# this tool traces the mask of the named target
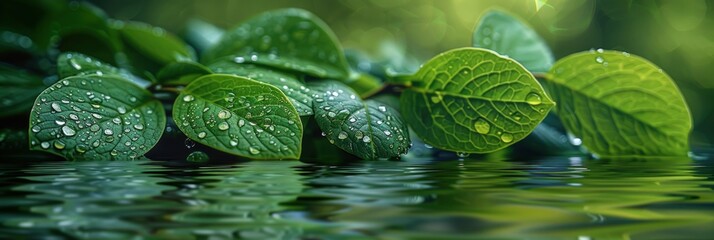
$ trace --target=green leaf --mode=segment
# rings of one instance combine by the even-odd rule
[[[689,150],[688,137],[692,127],[692,119],[684,99],[671,78],[655,65],[644,59],[627,53],[598,50],[574,54],[560,60],[554,65],[547,78],[548,90],[558,102],[557,112],[566,128],[575,135],[581,138],[584,145],[593,153],[601,156],[644,155],[673,156],[685,156]]]
[[[157,73],[157,77],[158,83],[167,84],[171,84],[184,85],[189,83],[202,76],[214,73],[205,66],[193,61],[183,60],[177,62],[171,63],[163,68]]]
[[[129,22],[113,21],[111,26],[119,32],[124,44],[123,50],[131,64],[132,71],[137,74],[145,74],[146,71],[154,73],[166,65],[181,60],[194,60],[195,58],[193,50],[179,38],[161,28],[142,23],[134,22]]]
[[[349,77],[349,68],[340,45],[331,29],[321,20],[309,12],[299,9],[282,9],[264,13],[248,20],[229,32],[225,33],[217,45],[207,51],[203,58],[203,62],[209,64],[224,58],[235,59],[239,62],[250,62],[299,72],[323,78],[345,79]]]
[[[85,75],[116,75],[138,85],[139,86],[144,88],[150,84],[149,82],[134,75],[125,70],[117,68],[109,64],[95,58],[79,53],[73,52],[61,53],[57,61],[57,72],[60,79],[72,76]]]
[[[308,116],[313,115],[313,99],[310,94],[311,94],[310,89],[306,87],[304,83],[299,80],[293,75],[272,70],[257,65],[247,64],[238,64],[233,62],[224,61],[215,63],[210,66],[216,73],[232,74],[245,77],[273,85],[279,89],[288,97],[300,116]]]
[[[42,79],[38,76],[25,72],[27,71],[9,67],[4,65],[0,65],[0,117],[8,116],[23,113],[27,113],[32,107],[33,101],[37,95],[45,89]]]
[[[370,100],[362,101],[352,89],[336,81],[321,81],[308,84],[315,94],[314,108],[316,121],[331,143],[346,151],[363,159],[392,158],[406,153],[409,148],[410,140],[408,131],[398,112],[385,104]]]
[[[92,57],[80,53],[72,52],[60,54],[57,61],[57,73],[60,79],[81,74],[113,74],[120,75],[121,71],[117,68]]]
[[[84,75],[66,78],[59,81],[43,91],[37,98],[30,117],[30,148],[55,154],[71,160],[80,160],[89,159],[98,160],[135,159],[142,156],[156,144],[161,136],[166,122],[166,118],[162,104],[147,91],[117,76]]]
[[[301,152],[301,144],[303,129],[299,116],[287,97],[277,88],[273,86],[242,77],[220,74],[212,74],[200,78],[190,84],[183,90],[174,103],[173,112],[173,118],[180,130],[195,141],[221,151],[240,156],[256,159],[298,159]]]
[[[219,28],[212,24],[201,20],[196,19],[192,19],[186,24],[186,28],[183,36],[189,44],[195,48],[200,54],[212,46],[218,43],[218,42],[225,31],[223,29]]]
[[[413,86],[405,90],[401,97],[401,110],[407,122],[419,137],[432,146],[446,150],[469,153],[483,153],[492,152],[506,147],[526,137],[545,117],[554,104],[548,97],[541,86],[528,71],[516,62],[489,50],[472,48],[460,48],[443,53],[425,63],[414,77]]]
[[[474,47],[484,48],[489,49],[512,58],[519,62],[527,69],[532,72],[547,72],[553,64],[554,59],[551,51],[545,42],[533,29],[517,18],[505,12],[497,10],[490,10],[481,19],[474,32],[472,42]]]
[[[367,73],[363,73],[353,72],[349,80],[343,82],[347,85],[356,92],[357,92],[360,97],[366,98],[375,94],[384,88],[384,84],[377,78]]]

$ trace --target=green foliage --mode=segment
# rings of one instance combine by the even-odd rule
[[[491,10],[484,14],[476,28],[473,34],[472,43],[474,47],[490,49],[503,55],[506,55],[522,64],[525,68],[532,72],[547,72],[552,66],[554,59],[552,54],[546,43],[543,40],[536,32],[518,19],[507,13],[497,10]]]
[[[391,158],[405,153],[409,148],[410,140],[407,128],[397,111],[382,103],[372,100],[362,101],[356,93],[348,87],[336,81],[324,81],[308,85],[314,93],[315,102],[314,109],[317,123],[331,143],[346,151],[364,159]]]
[[[164,84],[181,85],[185,85],[202,76],[213,73],[210,69],[196,62],[187,60],[179,60],[181,61],[174,62],[167,65],[158,72],[156,76],[158,83]]]
[[[547,84],[551,94],[558,103],[557,113],[568,130],[582,139],[583,143],[591,152],[601,156],[685,156],[689,150],[688,137],[692,127],[692,120],[684,99],[672,79],[659,68],[645,59],[627,53],[611,51],[595,50],[587,52],[576,53],[558,61],[549,73]]]
[[[554,59],[546,43],[525,23],[507,13],[495,10],[485,13],[473,34],[473,48],[460,48],[442,53],[416,68],[422,62],[394,45],[383,47],[385,59],[374,61],[357,50],[345,52],[330,28],[313,14],[301,9],[281,9],[262,13],[225,32],[209,24],[197,21],[190,22],[186,35],[192,46],[163,29],[142,23],[113,20],[91,4],[74,2],[66,5],[51,3],[33,10],[42,16],[27,17],[8,12],[0,18],[24,20],[16,24],[4,21],[0,26],[0,116],[9,122],[29,111],[28,138],[31,149],[48,152],[69,159],[139,159],[159,142],[160,137],[184,141],[180,133],[163,136],[167,110],[181,132],[189,139],[222,152],[250,159],[300,159],[303,148],[330,151],[326,155],[338,157],[341,149],[362,159],[398,158],[409,150],[412,140],[426,143],[442,150],[464,153],[492,152],[512,145],[528,136],[541,122],[555,104],[530,72],[551,72],[542,75],[557,104],[557,112],[564,127],[553,117],[534,134],[537,146],[552,146],[562,140],[567,131],[580,138],[587,149],[599,156],[686,155],[692,121],[685,102],[672,80],[657,67],[641,58],[618,52],[594,51],[572,55],[559,61],[552,67]],[[185,158],[192,161],[207,161],[213,152],[195,151]],[[193,47],[202,53],[201,63],[197,62]],[[409,126],[416,135],[409,137]]]
[[[161,136],[166,122],[166,117],[160,102],[154,99],[149,92],[121,78],[113,76],[85,75],[62,79],[43,91],[35,101],[30,118],[29,132],[31,149],[49,152],[70,159],[80,160],[125,159],[135,159],[142,156],[156,144]]]
[[[447,150],[471,153],[481,153],[492,152],[508,146],[526,137],[544,118],[554,104],[548,97],[540,85],[531,74],[518,63],[488,50],[472,48],[462,48],[443,53],[425,63],[413,77],[413,86],[405,91],[401,97],[401,108],[407,122],[422,140],[430,145]]]
[[[227,57],[240,63],[249,62],[303,73],[317,77],[341,79],[346,79],[349,75],[349,68],[339,43],[334,34],[324,22],[309,12],[299,9],[282,9],[264,13],[252,18],[241,24],[236,28],[224,34],[220,41],[205,54],[202,60],[206,63],[211,63]]]
[[[231,75],[211,74],[200,78],[188,85],[176,99],[173,109],[173,118],[177,125],[187,136],[195,141],[224,152],[256,159],[296,159],[300,158],[303,128],[297,112],[285,95],[276,87],[245,78]]]
[[[227,61],[224,61],[215,63],[210,66],[216,73],[220,73],[233,74],[239,76],[243,76],[255,80],[270,84],[278,88],[288,97],[300,116],[308,116],[313,115],[313,100],[310,94],[310,90],[294,75],[277,70],[273,70],[256,65],[250,64],[239,64]]]
[[[37,76],[20,69],[13,68],[8,66],[0,65],[0,116],[9,116],[28,112],[32,107],[32,102],[41,91],[45,88],[41,78]]]

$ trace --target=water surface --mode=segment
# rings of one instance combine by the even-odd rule
[[[398,161],[363,161],[334,165],[288,161],[256,161],[219,164],[202,164],[161,161],[109,162],[48,162],[5,159],[0,166],[0,238],[97,239],[115,238],[224,239],[519,239],[704,239],[714,234],[714,162],[710,156],[699,159],[633,160],[597,160],[578,157],[553,157],[536,159],[485,159]]]

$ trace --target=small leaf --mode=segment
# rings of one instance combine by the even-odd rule
[[[408,131],[398,112],[385,104],[370,100],[363,102],[355,92],[348,87],[336,81],[322,81],[308,84],[315,93],[315,103],[314,108],[316,121],[331,143],[352,154],[364,159],[390,158],[405,154],[409,148],[410,140]]]
[[[147,71],[152,72],[156,72],[164,66],[171,63],[181,60],[194,60],[195,58],[193,50],[179,38],[161,28],[137,22],[129,22],[113,21],[111,26],[119,32],[124,44],[124,52],[129,59],[133,73],[143,74]]]
[[[490,10],[481,19],[473,34],[473,46],[476,47],[489,49],[512,58],[520,63],[527,69],[532,72],[547,72],[553,64],[554,59],[551,51],[543,39],[530,27],[516,17],[504,12],[497,10]]]
[[[582,143],[593,153],[602,156],[620,156],[624,155],[643,156],[653,155],[664,156],[686,156],[688,151],[688,136],[692,127],[692,119],[684,99],[671,78],[655,65],[644,59],[627,53],[599,50],[574,54],[558,61],[550,72],[547,81],[549,91],[558,102],[557,112],[565,127],[575,135],[582,139]]]
[[[210,23],[200,20],[196,19],[192,19],[187,23],[185,32],[183,35],[187,42],[197,50],[200,54],[212,46],[218,43],[225,31],[222,29]]]
[[[60,79],[72,76],[85,75],[116,75],[129,81],[136,84],[141,87],[145,87],[149,85],[149,82],[134,75],[125,70],[119,69],[109,64],[95,58],[80,53],[72,52],[61,53],[58,58],[57,63],[57,72],[60,78]]]
[[[227,57],[242,62],[249,62],[300,72],[318,77],[326,78],[345,79],[349,77],[349,68],[340,45],[331,29],[321,20],[309,12],[299,9],[282,9],[264,13],[248,20],[229,32],[225,33],[217,45],[207,51],[202,61],[209,64]]]
[[[193,61],[181,60],[167,65],[158,72],[156,78],[157,76],[158,83],[167,84],[185,85],[202,76],[207,75],[213,72],[205,66]]]
[[[71,160],[91,159],[96,160],[135,159],[142,156],[156,144],[161,136],[166,122],[166,118],[162,104],[147,91],[121,78],[114,76],[85,75],[62,79],[45,90],[37,97],[30,118],[30,149],[49,152]]]
[[[33,101],[37,95],[45,89],[42,79],[38,76],[33,75],[23,70],[12,68],[4,65],[0,65],[0,117],[13,115],[21,113],[27,113],[32,107]]]
[[[405,119],[419,137],[426,143],[438,148],[457,152],[474,153],[483,153],[492,152],[506,147],[526,137],[545,117],[554,104],[545,93],[543,89],[530,73],[519,64],[511,59],[505,58],[490,50],[471,48],[460,48],[443,53],[428,61],[413,77],[413,86],[404,91],[401,97],[401,110]]]
[[[218,150],[244,157],[256,159],[296,159],[300,157],[303,128],[298,114],[286,96],[274,86],[237,76],[218,74],[212,74],[200,78],[194,81],[183,90],[174,103],[173,112],[173,118],[180,130],[186,134],[190,139]]]
[[[313,98],[312,100],[310,89],[293,75],[288,74],[261,67],[261,66],[249,64],[238,64],[233,62],[223,61],[215,63],[210,66],[216,73],[232,74],[245,77],[273,85],[279,89],[288,97],[300,116],[308,116],[313,115]]]

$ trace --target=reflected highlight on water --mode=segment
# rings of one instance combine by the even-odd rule
[[[353,239],[376,238],[398,239],[491,238],[497,237],[512,238],[534,237],[540,238],[589,239],[601,238],[638,239],[704,238],[714,234],[714,160],[669,159],[665,160],[593,160],[576,157],[555,157],[533,160],[474,159],[441,161],[365,161],[339,165],[329,165],[284,161],[256,161],[217,165],[184,164],[154,161],[136,162],[36,162],[0,165],[0,238],[37,237],[105,239],[110,238],[124,239],[136,236],[175,239],[215,238],[276,239]]]

